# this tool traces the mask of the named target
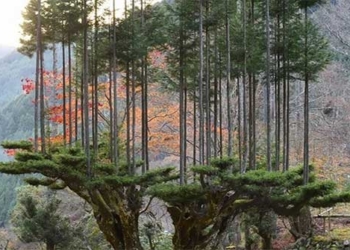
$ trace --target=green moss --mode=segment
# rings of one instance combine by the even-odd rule
[[[67,185],[62,181],[57,181],[48,186],[50,189],[55,190],[61,190],[67,187]]]
[[[311,243],[312,249],[343,249],[343,243],[344,241],[349,239],[350,237],[350,229],[348,228],[335,228],[330,232],[324,235],[317,235],[313,237]]]
[[[318,243],[322,243],[327,242],[331,239],[327,236],[323,235],[316,235],[318,236],[314,236],[312,240],[317,244]]]
[[[239,206],[241,205],[245,205],[250,203],[254,200],[250,199],[237,199],[239,200],[235,200],[233,203],[233,205]]]
[[[332,239],[341,241],[348,240],[350,237],[350,228],[346,227],[347,228],[334,228],[330,233],[330,235]]]

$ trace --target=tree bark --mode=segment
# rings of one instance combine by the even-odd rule
[[[309,181],[309,82],[308,61],[308,15],[307,8],[306,6],[304,11],[305,19],[305,39],[304,50],[305,62],[304,71],[305,79],[304,100],[304,158],[304,169],[303,173],[304,177],[304,184],[307,184]]]
[[[83,53],[83,98],[84,124],[83,128],[84,132],[84,147],[87,160],[87,174],[90,178],[91,174],[90,153],[90,147],[89,116],[89,107],[88,102],[89,100],[88,95],[89,97],[88,74],[88,43],[87,41],[88,37],[87,28],[88,30],[87,24],[88,26],[87,15],[88,15],[87,10],[87,0],[84,0],[84,16],[83,20],[85,27],[84,26]]]
[[[92,190],[90,194],[92,204],[93,212],[100,229],[104,234],[106,239],[112,246],[116,250],[143,250],[139,237],[139,227],[138,229],[139,212],[141,208],[142,201],[138,195],[138,191],[133,187],[129,187],[124,190],[124,192],[120,190]]]
[[[204,146],[205,141],[204,128],[204,113],[203,86],[203,77],[204,63],[203,50],[204,46],[203,39],[203,0],[200,0],[199,3],[200,16],[199,17],[199,25],[200,47],[200,62],[199,83],[199,158],[200,164],[204,164],[205,155]]]
[[[113,125],[113,129],[112,127],[111,131],[113,134],[113,153],[111,154],[113,157],[113,161],[115,165],[117,172],[119,168],[118,162],[119,158],[118,139],[118,113],[117,92],[117,79],[116,48],[116,17],[115,10],[116,12],[115,0],[113,0],[113,44],[112,42],[113,50],[112,60],[113,80],[113,96],[114,97],[110,96],[111,100],[113,98],[110,102],[114,105],[111,109],[112,115],[112,121],[113,119],[111,126]]]
[[[270,132],[271,128],[270,121],[270,26],[270,0],[265,0],[266,6],[266,26],[265,24],[266,32],[266,93],[266,121],[267,119],[266,125],[267,147],[267,153],[266,151],[267,157],[267,167],[268,171],[272,171],[271,160],[271,149]]]
[[[37,4],[38,4],[37,9],[38,7],[37,26],[36,49],[36,64],[35,85],[35,91],[34,112],[34,147],[35,151],[38,151],[39,145],[38,141],[39,135],[38,137],[39,131],[38,133],[39,123],[39,90],[40,82],[39,84],[40,76],[40,44],[39,39],[40,41],[41,20],[41,15],[40,17],[41,11],[41,1],[39,0]]]
[[[180,147],[179,152],[180,150],[180,185],[184,185],[185,183],[185,174],[186,154],[185,150],[186,140],[185,132],[186,122],[186,112],[184,102],[185,97],[184,68],[184,59],[185,55],[184,46],[184,36],[183,23],[181,18],[180,23],[180,32],[179,36],[180,40],[179,57],[179,68],[180,66],[179,73],[179,110],[180,122],[179,127]]]
[[[265,235],[261,235],[263,239],[262,249],[273,249],[272,246],[272,238],[271,234],[267,234]]]
[[[243,69],[242,84],[242,109],[243,135],[243,139],[242,143],[243,143],[242,147],[243,151],[242,167],[241,169],[243,173],[246,172],[246,167],[248,154],[247,133],[247,128],[248,124],[247,117],[247,100],[246,96],[247,74],[247,31],[246,24],[247,20],[246,13],[246,0],[242,0],[243,28],[243,39],[244,61]]]
[[[205,135],[206,139],[206,152],[205,163],[208,164],[211,157],[211,119],[211,110],[210,105],[211,107],[210,96],[210,44],[210,39],[209,24],[206,24],[205,32],[206,40],[205,51],[206,49],[206,71],[205,76],[206,74],[205,91],[205,117],[206,123],[205,127],[206,131]],[[206,15],[208,18],[209,14],[209,0],[207,0],[205,4],[206,6]]]
[[[227,0],[225,1],[226,9],[225,25],[226,31],[226,46],[227,60],[226,71],[227,83],[226,87],[227,107],[227,117],[228,137],[228,155],[229,157],[233,155],[233,140],[232,138],[233,134],[232,127],[231,114],[230,95],[230,91],[231,71],[231,57],[230,36],[230,29],[229,8],[229,1]]]
[[[95,20],[94,27],[95,25],[94,38],[94,58],[93,62],[94,66],[93,72],[94,70],[94,74],[93,95],[94,97],[93,106],[93,152],[96,157],[98,154],[98,111],[99,107],[98,102],[99,104],[98,91],[98,45],[99,47],[98,40],[98,35],[99,29],[98,16],[97,11],[98,13],[98,2],[99,1],[95,0],[94,4],[95,14]]]
[[[69,76],[68,89],[68,99],[69,105],[68,109],[69,117],[68,122],[69,140],[69,147],[73,146],[72,145],[73,138],[72,121],[72,111],[73,113],[72,104],[72,57],[71,59],[72,53],[72,49],[71,42],[72,44],[71,38],[69,33],[68,35],[68,72]]]
[[[63,142],[65,147],[66,145],[67,139],[66,141],[67,136],[66,134],[67,130],[66,125],[67,124],[66,117],[67,119],[66,112],[66,64],[65,66],[66,62],[65,43],[65,39],[63,35],[62,40],[62,80],[63,88],[62,86],[63,94],[63,134]]]
[[[214,38],[214,110],[213,114],[214,118],[213,127],[214,131],[213,132],[213,157],[217,159],[218,153],[218,131],[217,133],[218,127],[218,99],[219,101],[218,95],[219,91],[218,86],[218,50],[217,39],[218,41],[217,29],[215,29]]]
[[[54,250],[55,248],[55,244],[49,240],[46,242],[46,250]]]

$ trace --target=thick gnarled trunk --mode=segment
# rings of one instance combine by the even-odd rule
[[[141,208],[142,202],[140,201],[136,191],[132,194],[123,192],[119,192],[108,190],[94,190],[91,194],[93,201],[92,206],[95,217],[100,229],[104,234],[107,240],[115,250],[143,250],[139,238],[138,220],[139,218],[139,212]]]
[[[46,243],[46,250],[55,250],[55,244],[51,241],[48,240]]]
[[[234,218],[236,214],[235,213],[229,214],[223,213],[214,218],[213,216],[214,210],[210,211],[203,211],[203,213],[196,211],[193,207],[191,208],[168,207],[168,211],[172,219],[175,226],[175,232],[173,238],[173,250],[181,250],[188,249],[195,250],[214,249],[218,249],[219,244],[222,240],[227,228]]]
[[[308,238],[312,236],[312,219],[311,212],[309,207],[304,207],[300,212],[299,216],[294,216],[289,218],[290,228],[290,232],[296,241],[297,240],[301,238]]]
[[[112,246],[115,250],[141,250],[143,249],[139,240],[138,222],[138,215],[131,214],[127,215],[125,214],[121,216],[115,213],[101,214],[95,213],[95,217],[99,226],[101,230],[104,234],[107,240]]]

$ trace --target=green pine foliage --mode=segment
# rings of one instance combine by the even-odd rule
[[[171,205],[186,204],[191,204],[192,202],[196,202],[200,201],[205,202],[205,191],[199,184],[195,183],[182,186],[176,184],[164,183],[166,184],[161,184],[153,186],[148,191],[150,195],[155,196],[165,201]]]
[[[7,149],[19,149],[28,151],[32,151],[33,147],[32,143],[29,141],[17,141],[15,142],[5,141],[1,143],[1,146]],[[36,154],[36,155],[32,157],[40,157]],[[17,157],[21,157],[20,155]]]
[[[109,238],[110,232],[118,234],[119,230],[128,230],[136,235],[138,235],[138,218],[142,209],[143,203],[143,198],[146,194],[147,188],[155,184],[161,183],[178,179],[178,174],[174,172],[174,168],[170,167],[151,170],[143,174],[129,174],[121,168],[118,172],[112,168],[110,164],[97,161],[93,168],[94,175],[89,178],[86,174],[86,158],[81,148],[73,148],[68,149],[57,147],[52,148],[45,154],[40,154],[31,152],[32,148],[28,146],[26,151],[23,147],[24,142],[16,143],[5,142],[2,146],[8,146],[13,149],[17,145],[22,148],[15,156],[15,161],[10,162],[0,163],[0,172],[17,175],[22,174],[34,173],[41,174],[44,178],[39,176],[29,177],[25,179],[29,184],[46,186],[52,189],[61,189],[68,187],[74,192],[90,204],[94,212],[94,215],[100,228],[105,234],[109,242],[116,248],[121,244],[130,249],[140,245],[138,236],[133,237],[126,239],[121,243],[119,237]]]
[[[128,209],[134,209],[135,215],[139,212],[142,205],[142,198],[146,195],[157,197],[165,201],[175,226],[174,245],[178,248],[186,246],[206,246],[222,236],[227,225],[223,224],[224,221],[233,219],[236,215],[253,208],[270,211],[283,216],[296,216],[305,206],[325,207],[350,200],[350,193],[337,193],[335,183],[328,181],[317,181],[312,173],[309,184],[303,186],[303,167],[297,167],[285,172],[269,172],[265,170],[254,170],[241,174],[237,169],[237,160],[232,158],[216,159],[211,161],[213,165],[205,166],[194,166],[191,170],[196,176],[192,183],[182,186],[170,182],[179,178],[172,167],[155,169],[143,174],[132,175],[114,172],[110,165],[97,164],[95,169],[103,171],[94,171],[94,176],[87,178],[85,171],[85,157],[80,148],[64,149],[56,148],[50,153],[43,155],[30,152],[32,148],[27,145],[27,151],[21,150],[16,154],[14,162],[0,163],[0,172],[15,174],[40,173],[46,178],[30,177],[25,180],[29,183],[35,185],[43,185],[55,189],[69,187],[96,208],[96,212],[101,215],[99,203],[95,203],[95,199],[109,199],[108,206],[125,206],[118,202],[133,197],[134,201]],[[23,148],[23,143],[14,143],[6,142],[3,146],[8,145],[11,149],[17,145]],[[100,224],[101,230],[105,230],[104,225]],[[197,242],[193,238],[202,240]],[[183,234],[187,227],[186,235]],[[189,243],[187,239],[193,239]],[[232,173],[230,169],[235,169]]]
[[[318,181],[312,172],[308,184],[303,185],[303,168],[298,167],[286,172],[268,172],[259,167],[267,165],[264,159],[256,164],[259,170],[243,171],[239,169],[240,161],[234,158],[213,159],[209,165],[192,166],[193,179],[180,186],[175,181],[180,177],[172,167],[155,169],[142,174],[137,171],[131,174],[130,167],[119,159],[118,169],[106,159],[112,154],[106,141],[101,144],[99,154],[87,159],[83,149],[76,147],[66,149],[60,147],[50,148],[46,154],[34,153],[32,143],[27,141],[13,142],[6,141],[1,145],[5,148],[18,150],[13,162],[0,163],[0,172],[17,175],[35,173],[41,175],[25,178],[26,182],[35,186],[42,185],[54,189],[69,188],[91,205],[97,223],[115,249],[141,249],[138,220],[143,207],[143,199],[147,194],[165,201],[175,227],[173,242],[175,249],[199,249],[217,245],[232,220],[238,215],[246,211],[262,211],[256,220],[267,218],[270,222],[274,222],[274,215],[297,216],[307,206],[323,207],[350,200],[350,193],[336,191],[335,183],[327,181]],[[231,83],[240,80],[243,75],[253,76],[253,84],[264,84],[265,80],[262,76],[265,60],[280,60],[279,68],[275,67],[276,85],[282,76],[276,75],[288,67],[285,77],[292,81],[305,78],[315,80],[318,72],[322,70],[330,59],[327,49],[327,43],[310,22],[305,22],[299,10],[323,2],[319,0],[308,0],[289,1],[282,11],[280,1],[271,0],[271,19],[277,22],[283,10],[288,19],[284,25],[272,23],[271,28],[275,36],[271,42],[272,58],[265,58],[265,18],[264,0],[244,2],[244,7],[237,1],[203,1],[203,30],[205,34],[199,33],[199,6],[197,1],[178,0],[171,4],[162,3],[152,6],[145,4],[141,25],[141,10],[137,7],[125,14],[125,19],[117,20],[116,40],[118,70],[130,71],[130,61],[132,66],[133,87],[139,87],[143,80],[139,62],[146,58],[149,51],[156,49],[164,52],[168,68],[162,69],[150,68],[149,77],[161,82],[168,90],[177,91],[186,84],[187,97],[196,104],[197,99],[204,96],[199,91],[198,83],[204,80],[209,89],[205,97],[208,101],[205,108],[210,117],[214,93],[213,86],[226,79],[231,71]],[[83,11],[81,7],[87,1],[47,0],[42,10],[42,42],[46,50],[51,43],[76,44],[75,53],[78,69],[83,57],[82,31],[85,27],[82,22]],[[44,217],[54,218],[48,223],[51,227],[62,222],[62,231],[68,230],[63,222],[54,214],[57,210],[58,202],[53,200],[40,207],[35,204],[34,199],[28,196],[18,199],[26,216],[19,217],[17,226],[23,240],[38,240],[57,244],[56,240],[46,240],[56,236],[65,241],[63,236],[41,225]],[[92,34],[96,31],[96,44],[91,43],[90,51],[94,51],[91,61],[97,61],[95,76],[111,71],[111,35],[113,27],[99,16],[95,27],[88,26],[88,40],[92,40]],[[31,0],[24,12],[22,47],[18,51],[31,57],[36,49],[36,26],[37,0]],[[200,35],[205,41],[205,79],[199,79],[198,72],[200,63],[199,50]],[[226,44],[225,11],[229,16],[228,21],[230,41]],[[273,229],[258,224],[261,235]],[[232,67],[226,71],[224,63],[231,56]],[[145,235],[152,236],[151,225],[146,223]],[[26,114],[25,119],[31,127],[32,121],[23,108],[20,113]],[[91,14],[95,7],[88,1],[87,14]],[[231,47],[231,55],[227,56],[227,47]],[[17,115],[10,124],[19,122]],[[0,118],[4,118],[7,113],[0,113]],[[143,162],[137,162],[136,167],[142,166]],[[96,1],[98,7],[104,1]],[[92,168],[86,163],[91,161]]]
[[[3,227],[7,225],[8,225],[9,220],[11,212],[16,202],[16,187],[23,184],[22,178],[20,178],[17,176],[9,176],[11,175],[0,174],[0,204],[2,204],[0,208],[0,226]]]
[[[12,223],[15,228],[15,231],[19,238],[24,242],[42,242],[46,244],[48,249],[54,249],[55,246],[60,247],[67,247],[73,239],[73,232],[71,227],[70,227],[68,219],[61,217],[58,212],[60,201],[52,194],[48,195],[46,199],[41,198],[41,200],[33,196],[33,194],[26,192],[25,188],[22,188],[18,195],[18,202],[13,212]]]
[[[350,192],[338,193],[335,182],[327,181],[317,181],[313,173],[311,176],[310,181],[307,185],[303,185],[303,167],[297,167],[285,172],[271,172],[264,170],[252,170],[243,174],[237,171],[233,173],[228,172],[229,167],[236,160],[228,159],[216,160],[211,161],[215,164],[208,166],[194,166],[191,170],[198,176],[193,183],[182,186],[169,183],[155,185],[149,188],[148,193],[167,202],[168,211],[172,217],[175,228],[174,243],[177,249],[199,246],[205,247],[219,239],[228,228],[228,224],[221,224],[224,220],[229,221],[237,215],[254,209],[264,211],[286,217],[298,215],[304,207],[310,206],[317,207],[330,207],[339,202],[350,201]],[[267,244],[269,244],[269,236],[265,235]],[[261,228],[261,234],[267,231]],[[265,212],[260,216],[267,216]],[[194,238],[201,239],[195,242]]]

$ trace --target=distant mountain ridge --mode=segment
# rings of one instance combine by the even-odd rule
[[[0,58],[2,58],[7,55],[14,51],[16,48],[12,46],[2,45],[0,45]]]
[[[4,107],[5,104],[11,102],[14,98],[22,93],[21,84],[21,80],[26,77],[33,78],[35,71],[35,59],[26,57],[21,54],[15,50],[11,50],[13,51],[8,53],[0,59],[0,89],[1,87],[0,96],[0,107]]]
[[[36,57],[34,56],[30,58],[21,54],[15,49],[10,50],[10,47],[6,48],[0,46],[0,50],[4,51],[5,55],[6,56],[0,57],[0,89],[1,87],[0,96],[0,109],[10,102],[23,93],[21,85],[22,85],[22,79],[27,78],[34,79],[35,73],[36,61]],[[53,59],[52,51],[46,51],[44,55],[44,61],[45,69],[52,69],[52,64]],[[59,48],[57,51],[57,67],[60,69],[62,66],[61,54],[61,50]]]
[[[32,116],[33,112],[33,107],[29,106],[30,102],[29,96],[19,96],[22,92],[21,83],[22,85],[21,79],[25,77],[33,77],[35,70],[35,63],[34,59],[30,59],[18,53],[14,47],[0,45],[0,131],[0,142],[6,140],[23,139],[31,137],[33,129],[33,120]],[[5,226],[8,222],[12,209],[16,202],[16,189],[22,182],[22,177],[0,174],[0,228]],[[0,146],[0,161],[5,161],[9,159]]]

